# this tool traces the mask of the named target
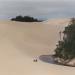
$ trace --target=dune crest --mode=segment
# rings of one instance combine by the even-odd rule
[[[53,19],[45,21],[43,22],[47,24],[57,25],[61,24],[60,25],[68,24],[70,20],[71,19],[64,18],[62,19]]]

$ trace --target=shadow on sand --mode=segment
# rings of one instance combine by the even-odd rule
[[[71,67],[75,67],[75,66],[69,65],[58,63],[58,62],[54,60],[54,56],[52,55],[43,55],[39,56],[39,59],[44,62],[48,63],[53,64],[64,66]]]
[[[42,55],[38,57],[40,58],[39,59],[44,62],[53,64],[57,64],[56,63],[53,58],[52,55]]]

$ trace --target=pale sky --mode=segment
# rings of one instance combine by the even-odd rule
[[[1,1],[75,1],[75,0],[0,0]]]
[[[17,16],[17,15],[21,15],[26,16],[27,15],[39,18],[47,19],[52,18],[62,18],[66,17],[64,18],[73,17],[75,16],[75,1],[73,0],[0,0],[0,19],[6,19]]]

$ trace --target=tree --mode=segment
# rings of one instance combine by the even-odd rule
[[[75,18],[72,18],[68,26],[64,28],[66,29],[63,31],[64,36],[63,37],[63,41],[59,41],[56,49],[55,50],[55,57],[58,58],[59,58],[59,59],[62,63],[66,64],[71,61],[71,60],[75,58]],[[66,36],[66,37],[65,38],[65,36]]]
[[[13,18],[10,20],[15,21],[13,20],[18,21],[24,20],[23,19],[23,17],[21,16],[16,16],[16,18]]]

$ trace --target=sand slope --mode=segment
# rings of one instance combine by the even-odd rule
[[[18,22],[4,21],[0,21],[0,75],[75,75],[75,69],[73,68],[65,67],[52,64],[45,63],[39,60],[38,61],[37,63],[33,62],[33,60],[34,58],[44,54],[51,54],[55,51],[53,51],[56,47],[56,43],[58,42],[59,38],[59,31],[62,30],[63,32],[64,27],[68,24],[69,20],[62,19],[60,22],[60,20],[56,20],[52,21],[51,20],[41,23],[24,23]],[[63,25],[60,25],[61,24]]]

